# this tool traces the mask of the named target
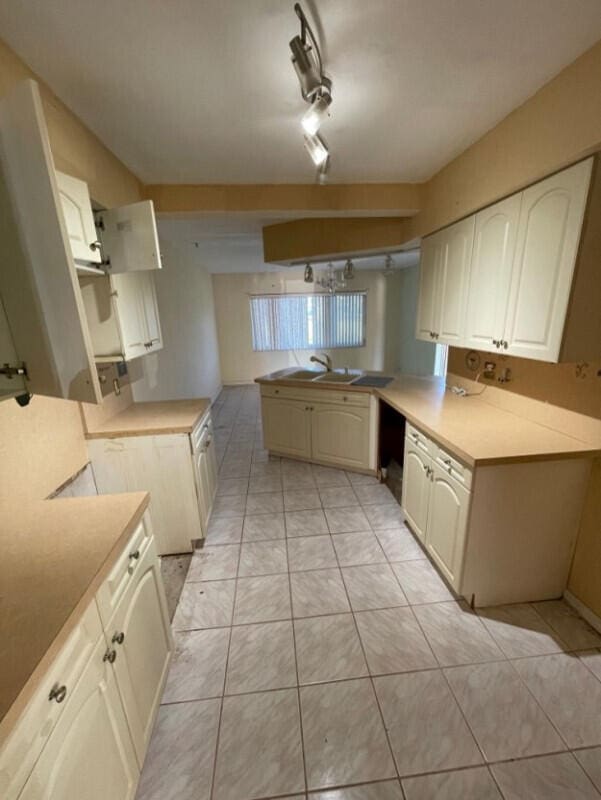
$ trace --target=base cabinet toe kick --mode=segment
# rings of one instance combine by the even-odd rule
[[[109,796],[115,800],[133,800],[166,679],[173,648],[173,642],[150,516],[147,510],[130,540],[32,696],[16,724],[0,747],[0,796],[5,800],[103,800]]]
[[[407,422],[404,449],[402,508],[407,523],[453,590],[476,607],[550,599],[562,596],[566,586],[591,466],[591,459],[583,458],[495,464],[471,468],[463,464],[417,428]]]

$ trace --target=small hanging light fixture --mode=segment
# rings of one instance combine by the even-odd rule
[[[352,280],[354,277],[354,266],[352,260],[348,259],[345,264],[343,272],[343,276],[345,280]]]
[[[304,282],[309,283],[313,283],[314,281],[314,275],[312,266],[308,263],[307,263],[305,268],[304,275]]]

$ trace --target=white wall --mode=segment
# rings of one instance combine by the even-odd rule
[[[403,373],[415,375],[426,375],[433,374],[436,345],[416,339],[415,334],[419,285],[419,265],[400,270],[399,299],[398,309],[399,317],[399,333],[398,368]]]
[[[301,269],[290,269],[279,272],[224,274],[214,274],[213,280],[222,380],[224,384],[250,382],[261,375],[290,366],[307,366],[313,351],[254,352],[252,348],[249,295],[264,293],[294,293],[314,291],[313,285],[304,283]],[[398,361],[399,317],[392,308],[387,310],[389,291],[399,280],[397,275],[387,278],[377,271],[357,271],[352,286],[353,290],[367,289],[366,347],[328,350],[336,367],[348,367],[387,371],[396,370]]]
[[[161,236],[161,248],[163,260],[163,269],[155,273],[159,311],[164,345],[161,351],[135,360],[129,364],[134,400],[139,401],[215,397],[221,387],[218,346],[211,275],[203,264],[193,244],[168,241]]]

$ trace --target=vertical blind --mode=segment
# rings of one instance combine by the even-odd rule
[[[267,295],[251,296],[250,301],[253,350],[260,351],[343,348],[360,347],[365,346],[366,292],[346,292],[333,294]]]

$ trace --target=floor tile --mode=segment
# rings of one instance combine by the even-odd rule
[[[532,605],[543,618],[557,633],[570,649],[587,649],[601,646],[601,636],[563,600],[554,600],[536,603]]]
[[[300,471],[291,473],[282,471],[283,486],[285,491],[292,491],[304,489],[315,490],[317,486],[312,474],[309,472],[305,473]]]
[[[243,533],[243,542],[281,539],[285,539],[284,513],[272,513],[247,516],[244,518]]]
[[[592,784],[573,756],[569,752],[555,755],[516,761],[492,766],[491,771],[503,794],[505,800],[598,800],[599,796]]]
[[[297,689],[290,689],[228,697],[224,698],[214,789],[213,800],[248,800],[252,798],[304,792],[304,777]]]
[[[209,523],[206,541],[206,546],[229,544],[236,544],[240,542],[242,536],[243,516],[211,518]],[[238,499],[244,500],[244,497],[239,497]],[[232,498],[222,498],[226,500]]]
[[[225,688],[226,694],[232,694],[284,688],[296,686],[296,670],[292,621],[253,624],[234,627],[232,632]]]
[[[289,582],[288,574],[255,577],[238,578],[233,623],[239,624],[280,620],[292,618]]]
[[[571,748],[601,745],[601,684],[581,662],[575,655],[559,654],[519,660],[512,663]]]
[[[494,663],[452,668],[444,670],[456,698],[464,713],[470,727],[488,762],[564,750],[565,745],[541,709],[523,683],[511,663],[505,661]]]
[[[577,655],[585,666],[601,681],[601,649],[594,649],[590,650],[577,651]]]
[[[320,792],[311,793],[308,800],[403,800],[403,796],[399,784],[397,780],[392,780],[360,785]]]
[[[598,790],[601,794],[601,746],[594,748],[575,751],[574,754],[579,763]]]
[[[349,481],[345,472],[339,469],[317,465],[312,465],[312,473],[319,488],[340,487],[349,486]]]
[[[226,479],[243,478],[248,479],[250,471],[250,465],[242,462],[234,465],[225,464],[223,461],[219,469],[219,480]]]
[[[395,529],[377,530],[376,535],[387,557],[391,562],[413,560],[425,559],[426,555],[412,533],[405,527],[401,527]]]
[[[251,477],[249,481],[248,493],[263,493],[282,492],[282,482],[280,476],[262,476],[260,477]]]
[[[267,477],[272,476],[279,477],[281,474],[281,465],[277,462],[271,462],[267,461],[259,462],[252,460],[251,465],[250,477]]]
[[[403,789],[405,793],[406,800],[502,800],[502,797],[491,776],[489,770],[485,767],[475,767],[449,772],[444,772],[403,780]]]
[[[356,496],[351,487],[347,486],[324,488],[319,488],[319,494],[323,508],[333,508],[346,507],[356,505],[358,501]]]
[[[263,493],[251,494],[247,496],[246,503],[246,515],[252,515],[283,512],[283,494],[280,492],[267,492]]]
[[[447,602],[415,606],[413,610],[430,645],[441,666],[477,663],[502,659],[503,654],[478,617],[464,601],[459,602]]]
[[[172,624],[175,631],[228,626],[231,623],[235,589],[235,580],[215,581],[184,584],[177,609]]]
[[[272,541],[243,543],[241,547],[239,577],[246,577],[282,573],[287,572],[287,567],[286,545],[285,541],[274,540]]]
[[[370,679],[355,680],[305,687],[300,689],[303,732],[308,788],[314,789],[395,777],[395,770]]]
[[[348,601],[340,570],[336,568],[294,573],[290,574],[290,582],[292,598],[293,615],[295,618],[346,612],[351,611]]]
[[[216,496],[214,500],[211,515],[211,522],[217,518],[238,517],[243,516],[245,512],[246,500],[246,495],[227,495],[225,496]]]
[[[320,535],[318,534],[327,534],[329,530],[327,525],[325,516],[323,510],[302,510],[285,513],[286,529],[288,537]]]
[[[160,706],[136,796],[136,800],[209,800],[219,720],[220,699]]]
[[[383,484],[379,484],[375,485],[371,484],[361,485],[355,485],[355,493],[361,505],[384,504],[391,504],[398,505],[394,496],[387,486]]]
[[[407,605],[407,600],[389,564],[377,564],[342,568],[342,573],[352,607],[354,611],[378,609]],[[345,535],[337,535],[334,540],[340,536]]]
[[[337,533],[354,532],[370,530],[369,524],[364,512],[359,505],[345,508],[329,509],[325,509],[328,526],[331,533]]]
[[[317,490],[299,490],[295,491],[288,491],[284,492],[284,507],[286,511],[295,511],[313,509],[321,509],[321,501]]]
[[[427,559],[399,562],[393,564],[393,569],[409,602],[413,604],[438,602],[454,599],[451,592]]]
[[[404,515],[399,505],[395,502],[394,504],[365,505],[364,509],[369,521],[370,525],[374,530],[383,529],[389,529],[404,526]]]
[[[370,564],[386,563],[386,557],[375,535],[370,531],[353,533],[337,534],[331,536],[340,567]]]
[[[202,699],[223,695],[223,690],[230,632],[229,627],[212,629],[175,633],[175,647],[167,681],[161,703],[170,703]]]
[[[349,471],[345,472],[347,477],[352,486],[361,485],[379,485],[379,481],[377,477],[373,475],[369,475],[361,473],[357,473]]]
[[[291,572],[331,567],[337,566],[336,558],[330,535],[302,537],[288,539],[288,557]]]
[[[299,678],[300,683],[311,683],[366,676],[368,672],[360,641],[352,614],[337,614],[332,616],[322,616],[295,620],[294,627]]]
[[[192,559],[187,577],[187,582],[195,581],[218,580],[236,577],[240,549],[240,545],[222,545],[218,546],[207,546],[200,550],[195,551]],[[242,518],[239,523],[242,524]]]
[[[437,662],[410,608],[405,607],[380,610],[357,612],[355,616],[371,674],[382,674],[438,667]]]
[[[178,604],[189,568],[192,556],[192,554],[185,553],[183,554],[167,555],[160,557],[160,570],[165,592],[169,617],[170,621],[172,621]]]
[[[221,479],[218,481],[217,496],[244,495],[246,494],[248,487],[248,478],[234,478],[232,479]]]
[[[563,645],[559,637],[530,604],[515,604],[511,605],[484,608],[478,609],[478,614],[486,627],[504,653],[509,658],[516,658],[548,654],[562,651]]]
[[[404,776],[426,772],[482,764],[482,757],[471,733],[441,671],[431,670],[376,678],[375,685],[399,773]]]

